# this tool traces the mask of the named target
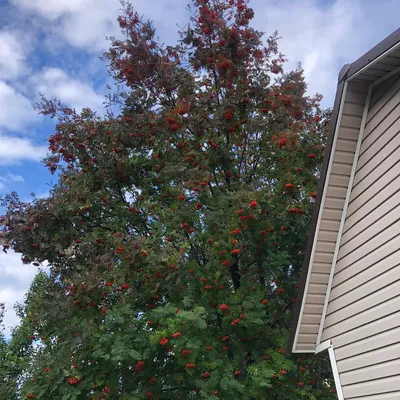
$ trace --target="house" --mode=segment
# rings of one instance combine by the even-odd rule
[[[317,353],[328,350],[339,399],[350,400],[400,400],[400,28],[352,64],[346,64],[340,72],[329,137],[315,206],[289,342],[289,352],[294,353]]]

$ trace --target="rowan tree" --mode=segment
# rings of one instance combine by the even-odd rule
[[[190,20],[175,46],[162,46],[151,23],[138,15],[130,4],[123,2],[123,13],[118,19],[125,40],[111,39],[111,49],[103,55],[117,86],[107,101],[120,111],[102,116],[87,108],[78,113],[57,100],[42,99],[37,110],[57,120],[55,132],[49,139],[49,155],[43,162],[57,178],[48,198],[22,203],[14,192],[2,200],[7,211],[1,222],[3,247],[21,253],[23,263],[48,263],[49,274],[41,273],[34,282],[21,309],[22,322],[15,332],[17,347],[37,345],[22,356],[27,360],[18,385],[23,397],[42,399],[275,399],[335,399],[328,363],[324,357],[289,356],[285,349],[313,207],[330,113],[320,108],[321,96],[308,97],[302,69],[284,73],[285,58],[278,50],[276,34],[262,41],[262,34],[249,25],[255,14],[246,0],[195,0],[188,9]]]
[[[18,365],[20,360],[16,356],[10,349],[10,347],[4,336],[3,330],[1,329],[3,321],[4,312],[5,308],[4,304],[0,303],[0,388],[2,395],[8,398],[12,399],[16,397],[17,389],[17,384],[16,379],[20,372],[19,368],[17,371]]]

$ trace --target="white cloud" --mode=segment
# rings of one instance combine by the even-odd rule
[[[11,131],[24,131],[29,124],[39,122],[40,118],[33,109],[33,106],[28,98],[15,90],[14,88],[3,81],[0,81],[0,127],[3,127]]]
[[[54,20],[66,13],[72,13],[77,12],[86,6],[90,3],[94,3],[90,0],[12,0],[13,3],[18,6],[27,10],[34,11],[43,17],[50,20]]]
[[[20,255],[10,251],[6,254],[1,251],[0,254],[0,272],[1,276],[0,285],[0,303],[4,302],[6,306],[6,310],[5,317],[3,322],[6,329],[5,333],[8,337],[10,333],[10,328],[15,326],[19,321],[13,309],[14,304],[17,302],[23,302],[25,293],[26,293],[38,269],[31,265],[23,265],[20,258]]]
[[[19,175],[16,175],[9,173],[4,177],[0,176],[0,181],[7,182],[24,182],[24,178],[23,177]]]
[[[318,92],[325,95],[325,106],[331,105],[336,88],[338,72],[343,64],[353,61],[398,27],[397,16],[400,9],[398,1],[392,0],[383,0],[379,2],[371,2],[340,0],[324,1],[314,0],[252,0],[250,4],[255,9],[256,27],[270,35],[277,29],[282,38],[279,43],[280,49],[290,60],[290,69],[300,61],[304,67],[310,95]],[[48,21],[46,29],[56,34],[72,46],[96,53],[108,49],[109,43],[104,40],[105,36],[119,35],[120,31],[116,20],[120,6],[119,0],[13,0],[14,4],[18,7]],[[159,34],[164,42],[171,43],[177,36],[178,25],[183,26],[188,22],[188,14],[184,9],[189,0],[176,0],[172,2],[165,0],[137,0],[132,3],[140,13],[153,20]],[[385,24],[380,23],[385,19]]]
[[[0,192],[5,192],[8,188],[6,184],[10,183],[11,182],[24,182],[24,178],[23,177],[19,175],[16,175],[9,173],[8,174],[4,176],[0,176]],[[0,302],[1,304],[1,300]]]
[[[39,16],[48,20],[52,23],[51,28],[60,34],[72,45],[79,48],[84,48],[92,52],[104,51],[109,46],[105,40],[105,36],[118,35],[120,30],[116,21],[120,4],[118,0],[13,0],[13,3],[18,7],[34,13]]]
[[[27,53],[26,47],[24,47],[22,38],[18,37],[19,35],[14,32],[9,32],[4,30],[0,32],[0,79],[13,79],[23,74],[27,71],[27,67],[25,64]]]
[[[99,110],[103,108],[104,96],[97,94],[89,84],[72,78],[62,70],[58,68],[46,68],[41,72],[31,78],[31,82],[35,88],[36,92],[40,92],[44,94],[46,98],[50,98],[55,97],[59,99],[70,107],[74,108],[78,111],[85,107],[89,107],[95,110]]]
[[[350,3],[344,0],[339,0],[323,6],[317,0],[285,1],[273,1],[266,6],[263,13],[260,0],[255,2],[256,7],[257,25],[260,29],[270,35],[274,30],[278,30],[279,42],[279,48],[289,59],[288,67],[293,68],[300,61],[305,71],[306,80],[309,85],[309,91],[311,95],[318,92],[327,96],[328,103],[332,104],[337,82],[338,71],[344,63],[353,61],[357,56],[357,41],[352,34],[353,28],[362,22],[362,11],[359,0],[355,0]]]
[[[44,118],[36,112],[32,103],[28,96],[32,99],[38,99],[39,93],[42,93],[48,98],[56,97],[69,106],[76,109],[78,112],[85,107],[89,107],[100,112],[103,108],[104,96],[99,94],[94,91],[90,84],[71,77],[64,71],[58,68],[45,68],[33,75],[22,85],[25,95],[18,91],[10,84],[0,80],[0,128],[4,128],[10,131],[19,132],[26,132],[28,127],[41,121]]]
[[[98,1],[94,4],[89,4],[80,12],[69,16],[65,21],[61,28],[62,33],[69,43],[78,48],[87,48],[96,52],[105,50],[109,47],[109,43],[105,39],[106,36],[119,36],[120,30],[116,21],[117,15],[117,2],[113,1]]]
[[[289,59],[288,67],[293,68],[300,61],[304,69],[310,96],[318,92],[324,95],[324,107],[332,106],[337,84],[338,72],[344,64],[353,62],[395,30],[398,26],[398,14],[400,10],[400,5],[398,1],[384,0],[377,2],[338,0],[328,2],[316,0],[270,0],[266,5],[264,0],[253,0],[251,3],[255,11],[257,28],[269,35],[278,29],[278,35],[283,38],[279,40],[279,48]]]
[[[17,163],[21,161],[38,161],[42,159],[46,154],[47,150],[47,146],[40,146],[36,145],[29,139],[25,138],[21,138],[3,135],[0,134],[0,165],[8,165]]]
[[[117,18],[120,13],[121,5],[119,0],[11,0],[15,5],[21,9],[32,13],[47,20],[49,24],[46,28],[59,34],[72,46],[96,53],[106,51],[109,47],[109,42],[104,39],[111,36],[120,37],[121,31],[117,22]],[[154,20],[157,30],[165,40],[176,36],[178,22],[181,26],[188,21],[188,15],[185,10],[188,0],[177,0],[170,2],[163,0],[138,0],[133,2],[135,9],[141,14],[145,14],[145,18]]]
[[[20,175],[15,175],[10,173],[6,175],[6,179],[8,179],[13,182],[24,182],[24,178]]]

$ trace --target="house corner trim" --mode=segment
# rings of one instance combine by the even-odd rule
[[[329,356],[332,368],[333,375],[336,388],[337,396],[338,396],[338,400],[344,400],[343,392],[341,384],[335,356],[332,344],[328,349]]]

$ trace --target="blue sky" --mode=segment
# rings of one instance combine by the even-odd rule
[[[52,178],[40,161],[46,152],[46,138],[53,132],[54,122],[40,116],[33,110],[40,91],[48,97],[56,97],[77,110],[87,106],[101,111],[104,96],[107,92],[106,86],[110,81],[104,63],[98,59],[108,46],[105,36],[120,36],[116,19],[120,5],[119,0],[0,0],[0,195],[16,190],[23,199],[28,199],[31,192],[35,192],[37,196],[46,196]],[[293,67],[300,61],[305,69],[310,94],[321,93],[325,96],[322,106],[331,107],[335,93],[337,74],[343,64],[354,60],[399,27],[398,19],[400,3],[396,0],[253,0],[251,4],[256,12],[255,27],[270,36],[276,29],[281,37],[280,49],[289,59],[288,68]],[[6,333],[17,321],[11,307],[17,301],[21,301],[36,271],[35,267],[22,265],[19,255],[0,253],[0,302],[5,302],[8,310],[5,321]],[[177,36],[177,25],[184,26],[188,16],[185,6],[191,0],[132,0],[138,11],[153,20],[164,43],[173,43]]]

